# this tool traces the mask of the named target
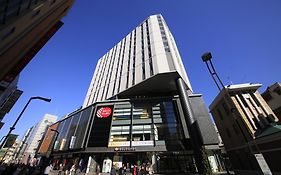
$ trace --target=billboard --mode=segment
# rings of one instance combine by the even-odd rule
[[[105,105],[103,106],[98,106],[96,107],[96,111],[94,115],[94,119],[93,124],[91,128],[90,133],[88,144],[87,146],[90,147],[106,147],[108,146],[109,136],[111,125],[114,105]]]
[[[10,134],[7,139],[3,147],[4,148],[8,148],[12,146],[15,142],[16,138],[17,140],[18,135],[12,134]]]

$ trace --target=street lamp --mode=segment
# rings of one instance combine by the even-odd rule
[[[203,62],[205,62],[207,66],[208,70],[212,77],[215,83],[219,90],[220,92],[223,88],[224,90],[224,85],[216,72],[215,68],[214,67],[211,58],[212,60],[212,54],[209,52],[204,53],[201,57]],[[219,85],[220,82],[221,88]],[[218,79],[219,82],[217,82]],[[211,65],[211,69],[210,67]],[[217,77],[217,80],[216,79]]]
[[[52,101],[50,100],[52,99],[45,98],[38,96],[34,97],[31,97],[26,104],[21,112],[12,126],[11,128],[10,126],[10,129],[8,133],[5,137],[5,138],[1,144],[0,149],[2,149],[4,145],[8,138],[8,137],[15,128],[16,125],[19,120],[24,112],[31,101],[35,99],[42,100],[48,102]]]
[[[236,113],[238,112],[236,108],[231,106],[235,106],[232,101],[228,101],[228,99],[231,99],[231,96],[228,90],[224,85],[216,72],[211,60],[212,58],[212,56],[210,52],[205,52],[201,57],[203,62],[205,62],[210,73],[214,81],[220,92],[224,92],[223,96],[223,100],[224,100],[227,106],[230,110],[231,114],[233,117],[235,122],[239,129],[246,144],[248,150],[254,157],[254,152],[253,154],[250,144],[249,146],[249,141],[246,136],[241,126],[238,121],[238,116],[240,115]],[[259,150],[258,146],[255,142],[255,139],[254,139],[253,140],[254,144],[257,148]],[[209,65],[209,63],[211,65],[211,69]],[[229,173],[228,170],[227,168],[227,173]],[[220,83],[220,87],[219,85]],[[253,137],[254,138],[254,135]]]

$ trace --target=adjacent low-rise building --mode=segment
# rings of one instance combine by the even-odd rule
[[[262,84],[250,84],[240,84],[225,86],[212,103],[209,108],[213,116],[219,132],[221,136],[226,150],[230,158],[234,171],[238,174],[261,174],[265,173],[280,174],[281,170],[279,164],[281,160],[280,153],[281,155],[281,126],[277,124],[279,120],[257,90]]]
[[[268,104],[278,118],[279,120],[279,124],[281,124],[281,83],[277,82],[271,85],[261,94],[264,99]]]

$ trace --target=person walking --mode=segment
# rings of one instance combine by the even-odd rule
[[[114,167],[112,166],[111,168],[110,175],[116,175],[116,171]]]
[[[51,164],[47,166],[44,171],[44,175],[48,175],[49,174],[52,169],[53,171],[53,165]]]

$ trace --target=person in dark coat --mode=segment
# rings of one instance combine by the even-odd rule
[[[112,165],[110,175],[116,175],[116,171],[114,167]]]

